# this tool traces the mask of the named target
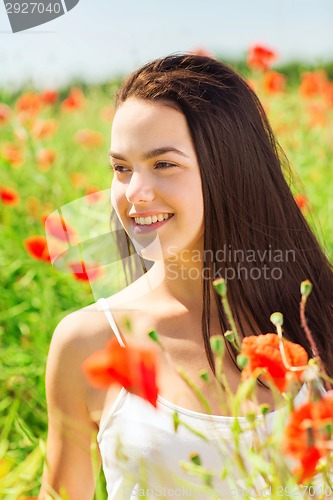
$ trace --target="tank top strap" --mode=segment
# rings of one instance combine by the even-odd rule
[[[126,347],[126,346],[121,337],[121,335],[118,328],[113,316],[109,307],[108,301],[104,298],[99,298],[96,302],[98,309],[99,310],[103,310],[109,323],[111,328],[115,335],[119,343],[122,347]]]

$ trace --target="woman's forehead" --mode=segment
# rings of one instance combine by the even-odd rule
[[[129,121],[136,123],[149,119],[157,119],[162,115],[164,115],[170,119],[173,117],[180,119],[186,120],[180,109],[175,105],[169,101],[155,100],[146,100],[132,97],[123,102],[117,109],[114,117],[113,124],[120,121],[121,123]]]
[[[186,150],[192,150],[192,142],[185,116],[178,110],[162,103],[135,99],[129,99],[122,104],[116,112],[112,126],[111,137],[112,150],[121,154],[125,154],[125,150],[129,148],[142,151],[142,154],[154,149],[167,147],[181,150],[186,156]]]

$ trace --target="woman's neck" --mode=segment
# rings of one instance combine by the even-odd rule
[[[201,262],[193,263],[170,261],[156,261],[146,275],[153,287],[156,286],[156,292],[163,294],[167,297],[175,299],[182,303],[193,307],[202,306],[203,288],[203,282],[202,267]]]

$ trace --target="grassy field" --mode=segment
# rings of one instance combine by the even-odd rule
[[[88,281],[84,281],[84,276],[61,272],[50,265],[45,247],[43,222],[47,215],[74,200],[109,187],[111,179],[107,156],[114,97],[119,82],[115,81],[101,86],[79,86],[56,93],[38,93],[31,89],[24,89],[18,96],[0,89],[0,126],[1,210],[0,221],[2,234],[0,253],[1,275],[0,348],[0,498],[12,500],[37,495],[39,487],[47,425],[44,383],[44,373],[47,353],[53,330],[63,316],[94,301],[94,297]],[[261,98],[280,143],[290,161],[292,177],[286,173],[297,202],[315,231],[329,258],[333,258],[333,203],[331,195],[333,191],[333,85],[322,72],[302,82],[293,75],[291,83],[271,74],[270,78],[259,72],[247,75]],[[107,498],[101,492],[99,498]]]

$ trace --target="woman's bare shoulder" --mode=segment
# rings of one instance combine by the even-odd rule
[[[103,348],[107,342],[114,334],[103,309],[97,302],[91,304],[68,314],[60,321],[55,330],[52,338],[50,350],[54,351],[58,349],[73,353],[75,357],[87,357],[90,353]],[[135,317],[140,316],[149,310],[147,303],[150,304],[152,299],[151,294],[152,286],[147,277],[145,276],[140,278],[121,291],[110,296],[106,297],[106,304],[117,322],[124,315],[127,317],[131,316]]]
[[[64,316],[55,329],[52,340],[61,341],[65,344],[69,344],[81,342],[90,338],[94,338],[98,336],[103,328],[103,323],[101,320],[102,313],[98,309],[96,304],[92,304],[70,313]]]

